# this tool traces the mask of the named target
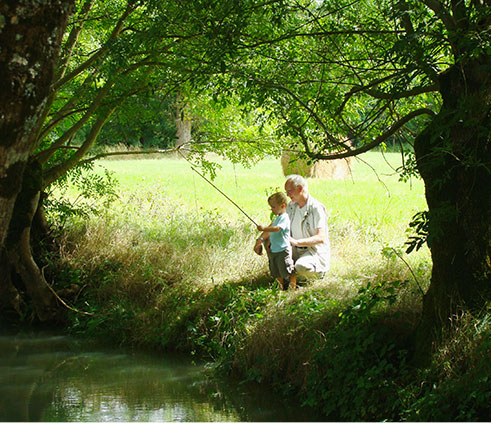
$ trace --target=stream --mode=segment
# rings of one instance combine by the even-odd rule
[[[84,341],[67,336],[45,333],[23,333],[0,336],[0,421],[215,421],[316,421],[310,410],[294,406],[257,386],[253,388],[237,383],[208,377],[206,363],[195,363],[188,356],[168,354],[152,354],[91,345]]]

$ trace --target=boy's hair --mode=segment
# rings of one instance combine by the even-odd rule
[[[287,196],[282,192],[277,192],[273,194],[268,198],[268,203],[273,203],[276,205],[278,205],[287,204],[288,200],[287,201]]]

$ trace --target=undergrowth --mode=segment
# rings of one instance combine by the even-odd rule
[[[62,260],[51,263],[51,273],[59,275],[58,286],[79,286],[67,300],[77,309],[91,314],[69,313],[71,331],[81,336],[98,337],[108,342],[152,349],[182,351],[213,361],[218,371],[233,375],[243,382],[263,383],[334,420],[483,420],[489,410],[489,311],[478,318],[466,315],[456,317],[442,345],[434,353],[432,366],[425,369],[414,369],[411,364],[411,336],[418,322],[421,304],[421,292],[428,280],[430,267],[427,254],[403,256],[400,247],[379,242],[376,233],[348,223],[332,228],[333,268],[324,279],[304,282],[297,292],[281,292],[267,273],[266,259],[252,253],[256,233],[248,222],[227,220],[217,211],[199,213],[183,206],[169,203],[163,195],[143,192],[119,200],[119,206],[91,220],[79,221],[71,220],[61,247]],[[134,218],[145,214],[145,219]]]

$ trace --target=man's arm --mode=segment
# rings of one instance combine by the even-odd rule
[[[291,238],[290,241],[292,246],[301,247],[306,247],[313,246],[319,244],[321,244],[325,242],[325,234],[326,236],[325,228],[317,228],[316,231],[315,235],[312,236],[307,238],[295,239]]]

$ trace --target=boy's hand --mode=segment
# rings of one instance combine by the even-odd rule
[[[262,255],[263,253],[263,247],[261,243],[256,243],[256,245],[254,247],[254,252],[259,255]]]
[[[263,232],[265,227],[261,225],[257,225],[257,230],[262,232],[262,230]]]

